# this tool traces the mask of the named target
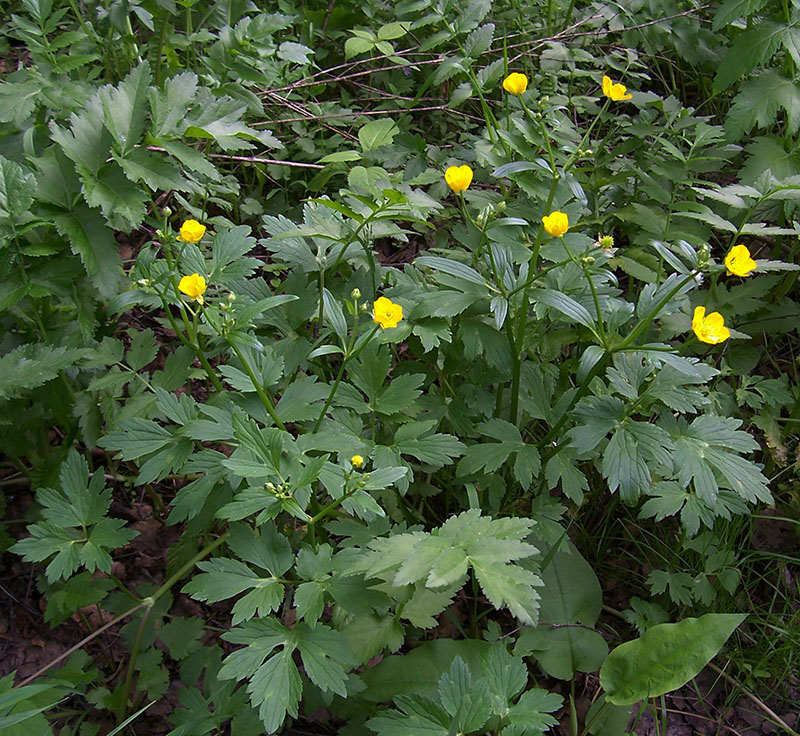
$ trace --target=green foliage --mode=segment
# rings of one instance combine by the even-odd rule
[[[527,674],[521,659],[511,657],[501,646],[495,644],[481,661],[483,677],[474,682],[470,669],[459,656],[454,659],[448,671],[443,673],[438,682],[437,699],[416,695],[397,695],[393,698],[400,710],[388,711],[370,720],[366,725],[376,733],[391,736],[395,734],[449,734],[454,730],[460,733],[484,733],[488,719],[500,720],[496,732],[524,736],[538,736],[558,722],[547,714],[556,710],[561,706],[561,697],[540,689],[526,690],[514,704],[515,697],[526,686]]]
[[[58,490],[43,488],[37,492],[37,500],[42,506],[42,521],[29,527],[32,536],[18,542],[12,549],[29,561],[41,562],[53,557],[45,570],[49,582],[69,578],[80,565],[90,571],[99,570],[109,573],[111,566],[109,551],[127,544],[137,533],[124,528],[124,521],[105,516],[111,503],[111,490],[105,487],[105,480],[102,470],[95,472],[90,479],[88,464],[82,456],[73,450],[62,466],[59,475],[60,486]]]
[[[342,733],[531,735],[578,724],[578,709],[543,688],[599,671],[601,684],[582,726],[592,734],[621,734],[634,704],[680,688],[716,655],[743,616],[735,614],[753,557],[742,551],[743,525],[759,504],[780,504],[789,494],[798,407],[792,339],[797,328],[798,70],[796,9],[754,0],[732,0],[687,12],[681,3],[577,4],[433,0],[279,3],[267,11],[252,3],[130,2],[91,7],[58,0],[17,0],[0,27],[0,46],[11,70],[0,83],[0,428],[2,512],[13,518],[13,552],[45,569],[38,581],[47,623],[85,628],[86,645],[113,627],[121,642],[95,663],[82,651],[45,685],[0,684],[0,725],[49,731],[47,713],[64,733],[91,733],[113,713],[119,731],[159,700],[157,727],[176,736],[221,732],[242,736],[283,732],[325,713]],[[608,651],[611,633],[602,594],[621,581],[631,604],[620,616],[640,637]],[[699,307],[721,314],[731,334],[715,344],[693,327]],[[453,194],[442,173],[468,163],[472,184]],[[738,244],[756,260],[746,277],[727,261]],[[610,100],[600,86],[604,75],[626,86],[631,99]],[[526,73],[527,91],[507,94],[501,80],[511,72]],[[569,219],[566,232],[552,236],[541,219],[554,211]]]
[[[453,592],[462,586],[470,569],[486,596],[495,608],[507,607],[521,622],[530,624],[536,622],[539,596],[535,588],[541,585],[541,579],[530,570],[508,563],[537,554],[537,548],[521,540],[530,532],[531,522],[521,519],[492,519],[481,517],[478,510],[470,510],[451,518],[440,528],[428,533],[412,532],[375,540],[368,545],[368,550],[354,569],[370,577],[380,577],[398,588],[421,583],[428,589]]]
[[[621,645],[610,653],[600,671],[601,684],[606,691],[608,700],[616,705],[627,705],[649,697],[656,697],[680,687],[698,674],[724,644],[734,630],[744,619],[745,615],[723,614],[707,614],[699,619],[689,618],[675,624],[658,624],[648,629],[640,638]]]

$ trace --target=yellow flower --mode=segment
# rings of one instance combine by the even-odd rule
[[[739,244],[734,246],[725,258],[725,264],[727,268],[727,275],[734,275],[742,277],[750,276],[752,271],[757,268],[756,261],[752,259],[749,249],[745,245]]]
[[[555,211],[548,215],[543,217],[542,220],[546,231],[553,237],[561,237],[568,231],[569,227],[568,217],[567,214],[559,211]]]
[[[202,305],[202,295],[205,293],[207,286],[205,278],[197,273],[181,277],[179,284],[179,290],[194,300],[199,301]]]
[[[394,303],[386,297],[380,297],[375,301],[373,306],[374,312],[374,322],[383,329],[396,327],[403,318],[403,313],[402,306]]]
[[[473,170],[467,164],[460,166],[452,166],[447,169],[445,173],[445,180],[454,193],[462,192],[468,188],[473,178]]]
[[[526,91],[528,83],[528,79],[525,74],[517,73],[511,73],[503,80],[503,88],[509,93],[515,95],[521,95]]]
[[[614,101],[618,101],[631,99],[633,95],[626,94],[627,90],[626,86],[620,83],[613,83],[611,79],[607,76],[603,76],[602,85],[603,93],[609,98]]]
[[[364,463],[364,459],[361,455],[355,454],[357,455],[352,456],[351,461],[350,459],[351,465],[355,468],[361,468]]]
[[[206,226],[193,219],[188,220],[184,221],[180,229],[180,239],[190,243],[197,243],[202,239],[206,231]]]
[[[730,331],[724,324],[724,318],[720,313],[716,312],[706,315],[705,307],[699,306],[695,308],[692,323],[692,329],[699,340],[706,343],[713,344],[718,344],[727,340],[730,336]]]

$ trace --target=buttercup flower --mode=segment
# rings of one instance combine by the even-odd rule
[[[186,242],[193,243],[199,242],[203,237],[206,231],[206,226],[193,219],[185,220],[180,229],[180,238]]]
[[[633,95],[626,94],[627,90],[626,86],[620,83],[615,83],[607,76],[603,76],[602,81],[602,85],[603,93],[609,98],[614,101],[618,101],[631,99]]]
[[[752,271],[757,268],[756,261],[752,259],[749,249],[745,245],[739,244],[732,248],[725,258],[725,264],[727,268],[727,275],[734,275],[742,277],[750,276]]]
[[[356,454],[356,455],[352,456],[351,461],[350,459],[351,465],[355,468],[359,468],[363,466],[364,462],[364,458],[360,455]]]
[[[569,227],[568,217],[567,214],[559,211],[554,211],[549,215],[542,217],[542,222],[548,234],[554,237],[561,237],[568,231]]]
[[[473,178],[473,170],[467,164],[460,166],[452,166],[447,169],[445,173],[445,180],[454,193],[458,193],[467,189],[470,185]]]
[[[720,313],[716,312],[706,315],[705,307],[699,306],[695,308],[692,323],[692,330],[700,341],[710,344],[718,344],[727,340],[730,336],[730,331],[724,324],[724,318]]]
[[[207,286],[205,278],[197,273],[193,273],[182,277],[179,283],[179,291],[202,304],[203,299],[202,295],[205,293]]]
[[[373,304],[374,317],[373,321],[383,329],[392,328],[396,327],[403,318],[403,313],[402,306],[394,303],[386,297],[380,297]]]
[[[515,95],[521,95],[526,91],[528,83],[528,79],[525,74],[517,73],[511,73],[503,80],[503,88],[509,93]]]

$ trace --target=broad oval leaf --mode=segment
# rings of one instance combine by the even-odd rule
[[[608,656],[600,671],[600,682],[607,694],[607,700],[615,705],[627,705],[676,690],[698,674],[719,651],[731,634],[747,616],[743,614],[707,614],[699,618],[689,618],[674,624],[660,624],[648,629],[642,637],[618,646]]]

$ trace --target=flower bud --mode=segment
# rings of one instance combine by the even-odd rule
[[[359,289],[358,288],[354,288],[351,293],[351,298],[356,299],[356,300],[361,298],[361,293]]]
[[[173,212],[170,207],[167,206],[162,209],[162,215],[166,218],[170,218],[173,213]]]

